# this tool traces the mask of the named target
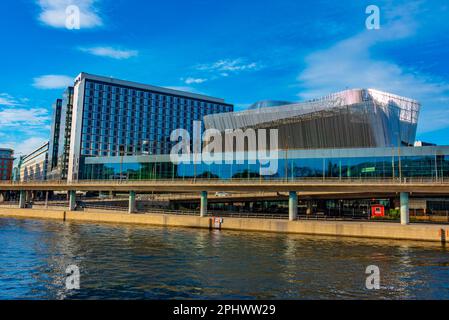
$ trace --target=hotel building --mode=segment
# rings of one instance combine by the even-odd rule
[[[118,161],[125,156],[156,156],[170,153],[173,143],[169,141],[172,130],[180,128],[185,129],[193,135],[193,122],[202,120],[205,115],[233,111],[233,105],[227,103],[222,99],[186,92],[94,75],[82,73],[75,79],[73,88],[68,88],[62,100],[57,100],[54,107],[54,114],[50,146],[49,169],[51,179],[66,179],[70,181],[80,179],[86,175],[85,170],[86,163],[89,159],[104,158],[114,161]],[[54,160],[55,154],[58,154],[58,161]]]

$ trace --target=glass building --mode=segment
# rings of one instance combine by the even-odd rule
[[[65,91],[62,99],[57,99],[55,104],[53,106],[53,119],[51,129],[51,134],[49,142],[48,169],[48,174],[47,178],[50,180],[63,180],[67,179],[69,160],[70,144],[72,128],[73,98],[74,87],[68,87]]]
[[[222,99],[196,94],[93,75],[82,73],[75,79],[73,91],[73,110],[71,114],[71,131],[69,139],[68,180],[76,180],[83,176],[84,163],[91,158],[112,158],[120,156],[156,155],[169,154],[173,145],[170,139],[170,135],[173,130],[178,128],[185,129],[193,135],[193,122],[202,120],[205,115],[218,113],[233,112],[233,105],[227,103]]]
[[[57,99],[53,107],[53,115],[51,131],[49,143],[48,166],[47,173],[48,171],[48,178],[53,179],[54,172],[52,171],[58,169],[58,160],[59,142],[61,121],[62,103],[62,99]]]
[[[116,179],[120,176],[130,180],[153,179],[190,179],[194,178],[219,179],[282,179],[297,180],[310,178],[327,179],[351,179],[380,178],[384,179],[429,178],[440,180],[449,179],[449,146],[427,146],[423,147],[350,148],[342,149],[325,149],[295,150],[281,151],[277,153],[277,171],[272,175],[260,176],[260,168],[265,165],[254,158],[246,157],[243,163],[234,162],[221,164],[189,163],[175,164],[171,162],[169,155],[161,155],[152,157],[144,156],[114,157],[96,157],[86,158],[82,168],[80,179],[96,180],[101,179]]]
[[[208,115],[204,117],[205,129],[217,129],[222,133],[227,129],[235,129],[262,128],[279,130],[279,146],[272,160],[276,162],[276,170],[270,175],[261,175],[259,170],[267,164],[261,162],[250,152],[245,152],[244,160],[210,164],[204,162],[194,163],[173,163],[168,155],[160,154],[155,156],[137,155],[121,157],[117,155],[90,157],[85,157],[80,169],[79,179],[148,179],[190,179],[194,178],[227,179],[305,179],[309,178],[322,179],[354,179],[371,178],[394,179],[420,178],[447,179],[449,172],[449,146],[426,146],[414,147],[420,104],[414,100],[371,89],[353,89],[330,95],[324,98],[302,103],[282,105],[278,103],[265,102],[256,104],[247,111]]]
[[[420,104],[414,100],[371,89],[358,89],[348,90],[304,103],[290,103],[283,105],[282,101],[269,101],[256,104],[247,111],[233,113],[233,106],[217,98],[82,73],[76,78],[74,86],[67,89],[62,100],[58,100],[55,106],[55,112],[60,108],[59,140],[52,130],[53,146],[50,142],[49,166],[54,169],[55,161],[51,159],[57,152],[59,177],[66,177],[70,180],[125,179],[190,179],[194,178],[225,179],[297,179],[318,178],[322,179],[401,178],[423,178],[446,179],[449,173],[449,146],[428,146],[414,147]],[[169,141],[173,129],[184,128],[193,136],[193,122],[202,120],[204,125],[202,129],[214,128],[221,132],[227,129],[279,129],[279,148],[275,151],[276,170],[270,175],[261,175],[261,168],[267,164],[261,162],[249,152],[245,152],[244,160],[210,164],[204,162],[172,163],[169,153],[176,142]],[[55,124],[59,117],[55,114]]]
[[[33,181],[43,181],[47,179],[48,160],[49,148],[49,143],[47,142],[36,149],[29,154],[22,157],[18,163],[19,177],[20,181],[24,182]]]
[[[59,140],[58,159],[58,167],[60,174],[60,179],[64,180],[67,179],[69,162],[70,144],[71,140],[72,128],[73,106],[74,92],[74,87],[68,87],[64,93],[63,98],[61,116],[61,120]]]

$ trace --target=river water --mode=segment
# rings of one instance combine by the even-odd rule
[[[391,241],[243,232],[105,224],[91,224],[36,220],[4,219],[0,220],[0,299],[232,299],[449,299],[449,249],[438,243],[425,243],[401,241]],[[380,271],[380,290],[366,290],[366,268],[371,265],[378,266]],[[80,290],[66,290],[66,267],[76,265],[80,271]]]

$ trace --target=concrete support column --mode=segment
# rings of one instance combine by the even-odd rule
[[[129,208],[128,212],[131,214],[136,212],[136,193],[134,191],[130,191],[129,196]]]
[[[291,191],[290,193],[289,191],[289,220],[292,221],[296,220],[297,219],[298,207],[298,199],[297,194],[295,191]]]
[[[26,191],[22,190],[21,189],[19,196],[19,208],[23,209],[24,208],[26,207]]]
[[[47,210],[48,206],[49,192],[48,190],[45,195],[45,207]]]
[[[409,193],[403,192],[401,192],[400,195],[401,215],[401,224],[404,225],[408,225],[409,223]]]
[[[208,204],[207,197],[208,194],[207,191],[202,191],[201,193],[200,210],[200,217],[205,217],[207,214],[207,208]]]
[[[68,192],[69,194],[69,211],[75,211],[76,207],[76,191],[72,191],[74,190]]]

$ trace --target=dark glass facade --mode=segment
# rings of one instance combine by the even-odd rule
[[[72,122],[72,135],[70,143],[69,178],[75,180],[85,175],[83,171],[83,163],[90,157],[117,157],[121,155],[132,156],[169,154],[175,143],[170,141],[170,135],[174,129],[185,129],[193,136],[193,127],[194,121],[202,121],[204,115],[228,112],[233,112],[233,105],[225,103],[223,99],[215,98],[197,94],[103,77],[83,73],[75,80],[73,117]]]
[[[73,87],[68,87],[64,93],[62,105],[63,105],[62,111],[61,122],[61,131],[59,139],[59,144],[60,146],[58,154],[58,160],[60,172],[60,179],[67,179],[69,162],[69,157],[71,140],[72,128],[73,109],[74,89]]]
[[[73,99],[74,87],[68,87],[65,91],[62,99],[57,99],[53,109],[53,118],[49,143],[47,179],[52,180],[63,180],[67,178],[69,159],[70,146],[72,126],[73,106]]]
[[[58,159],[59,141],[60,135],[61,119],[62,103],[62,99],[57,99],[53,107],[53,115],[51,131],[49,143],[48,166],[47,171],[50,177],[53,171],[57,169],[58,165]]]
[[[173,144],[170,140],[170,133],[177,128],[184,128],[192,134],[193,121],[201,121],[204,115],[232,111],[232,106],[230,105],[166,94],[144,90],[87,80],[85,86],[85,97],[84,102],[81,147],[81,156],[120,156],[120,146],[123,146],[125,153],[130,155],[149,154],[169,154]]]

